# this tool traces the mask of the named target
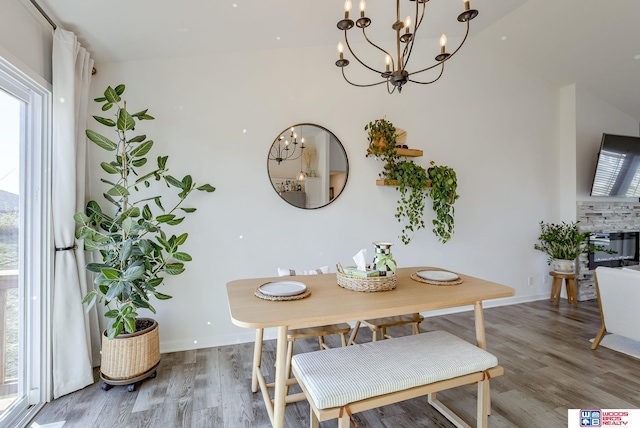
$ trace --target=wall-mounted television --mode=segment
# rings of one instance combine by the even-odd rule
[[[640,197],[640,137],[615,135],[603,134],[590,196]]]

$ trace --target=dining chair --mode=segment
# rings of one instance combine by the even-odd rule
[[[318,339],[320,350],[329,349],[324,337],[337,334],[340,335],[341,346],[347,346],[347,334],[351,331],[351,326],[347,323],[340,323],[315,327],[297,329],[289,330],[287,336],[287,345],[286,368],[287,378],[291,378],[291,361],[293,354],[293,347],[295,340],[317,337]],[[252,391],[257,393],[258,387],[257,370],[261,363],[262,357],[263,336],[264,332],[263,329],[256,329],[256,335],[254,349],[254,361],[252,373]],[[312,275],[329,273],[329,268],[326,266],[319,269],[311,270],[295,270],[278,268],[278,272],[279,276],[295,276]],[[301,401],[305,400],[304,394],[296,394],[295,398],[288,399],[286,403]],[[271,388],[274,384],[267,384]],[[287,395],[289,386],[287,385]]]
[[[373,342],[377,341],[379,335],[381,340],[391,338],[393,337],[386,332],[388,328],[406,325],[411,325],[412,329],[412,334],[420,334],[419,325],[424,319],[422,315],[418,313],[404,315],[387,317],[358,321],[357,321],[349,338],[348,345],[353,345],[361,324],[363,324],[371,330]]]

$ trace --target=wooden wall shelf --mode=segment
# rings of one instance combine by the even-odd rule
[[[398,156],[411,157],[418,157],[423,156],[423,151],[418,149],[410,149],[396,148],[396,152]]]
[[[396,187],[399,185],[398,184],[397,180],[381,179],[377,179],[376,181],[376,185],[379,186],[389,186]],[[431,181],[427,181],[427,187],[430,188],[431,186]]]

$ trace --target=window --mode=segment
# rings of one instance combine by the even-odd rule
[[[49,371],[45,356],[49,354],[47,336],[47,290],[50,283],[51,249],[48,202],[49,186],[48,166],[49,152],[49,92],[0,58],[0,158],[0,428],[21,426],[46,398],[45,394],[49,389],[46,375]]]

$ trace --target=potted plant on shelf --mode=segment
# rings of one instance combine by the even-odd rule
[[[364,130],[368,132],[369,145],[366,156],[374,155],[385,163],[379,175],[386,185],[395,185],[400,193],[397,210],[395,216],[399,222],[404,223],[400,238],[405,245],[409,244],[415,232],[425,227],[423,218],[426,197],[430,197],[433,201],[432,207],[436,215],[432,222],[434,226],[432,230],[441,243],[445,243],[450,240],[454,230],[454,210],[453,205],[459,197],[457,193],[457,179],[455,171],[451,167],[438,165],[431,161],[430,167],[426,169],[410,160],[402,159],[397,155],[396,144],[397,128],[392,123],[384,119],[378,119],[366,125]]]
[[[581,254],[588,254],[600,251],[612,254],[617,252],[608,248],[598,245],[589,244],[587,240],[590,234],[589,232],[579,232],[578,222],[547,223],[540,221],[541,232],[538,238],[538,243],[534,244],[534,248],[545,253],[548,257],[548,264],[552,265],[554,272],[561,273],[575,273],[576,263],[577,257]]]
[[[84,212],[76,213],[74,219],[79,225],[75,236],[84,242],[85,251],[98,252],[102,261],[86,265],[88,270],[96,273],[93,289],[83,298],[88,310],[99,302],[107,307],[108,328],[103,332],[101,375],[104,389],[108,389],[108,385],[129,384],[131,390],[135,389],[135,382],[155,374],[155,369],[160,360],[158,326],[155,320],[139,317],[138,309],[147,309],[156,314],[151,302],[151,296],[163,301],[172,297],[156,290],[164,282],[164,275],[178,275],[185,271],[185,262],[191,261],[192,257],[178,248],[187,241],[188,234],[171,235],[166,229],[182,223],[186,215],[194,212],[197,208],[181,206],[194,190],[212,192],[216,189],[208,184],[198,186],[189,174],[180,179],[168,174],[168,156],[157,156],[156,165],[149,167],[147,156],[154,143],[144,135],[131,136],[138,121],[155,119],[145,109],[136,113],[129,113],[121,97],[125,89],[124,84],[107,88],[103,96],[94,100],[102,105],[102,111],[115,110],[113,118],[93,116],[96,121],[113,130],[117,138],[113,140],[93,130],[85,131],[88,139],[113,155],[112,160],[100,162],[100,167],[108,175],[100,180],[110,188],[103,194],[106,203],[104,208],[96,200],[89,201]],[[166,208],[161,195],[149,194],[153,183],[162,183],[178,193]]]

